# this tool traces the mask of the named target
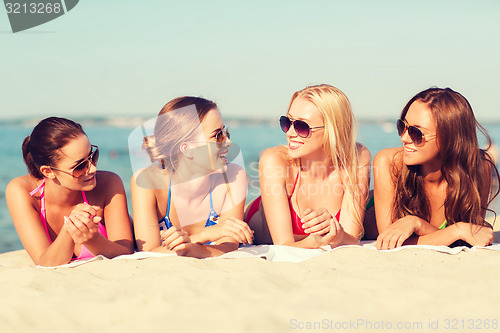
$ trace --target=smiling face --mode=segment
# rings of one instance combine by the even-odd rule
[[[406,114],[405,119],[408,125],[417,127],[424,134],[424,139],[421,144],[417,146],[411,139],[407,129],[401,137],[404,149],[403,162],[407,165],[412,165],[435,164],[437,168],[442,164],[438,144],[436,135],[437,131],[437,124],[435,118],[430,110],[425,103],[418,100],[411,104]]]
[[[206,143],[206,144],[193,151],[195,159],[192,161],[206,167],[210,167],[211,171],[221,169],[226,165],[228,149],[232,143],[230,139],[225,136],[225,126],[220,112],[216,109],[212,109],[206,114],[201,123],[202,132],[194,140],[195,143]],[[225,139],[221,142],[217,142],[217,138],[222,135]]]
[[[53,172],[61,184],[71,189],[88,191],[93,189],[96,185],[95,175],[97,170],[96,166],[90,163],[90,167],[87,172],[78,178],[75,178],[71,175],[73,168],[89,157],[92,149],[89,139],[86,135],[80,135],[69,142],[59,150],[59,158],[54,166],[57,170],[53,169]]]
[[[323,158],[322,147],[323,149],[324,128],[311,129],[309,137],[303,138],[297,135],[297,134],[293,125],[286,133],[288,144],[290,158],[311,157]],[[308,100],[298,96],[292,103],[288,112],[287,115],[292,121],[299,120],[306,122],[311,128],[324,126],[323,118],[320,112],[316,106]]]

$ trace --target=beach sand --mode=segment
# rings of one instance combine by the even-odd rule
[[[500,317],[496,303],[500,298],[500,291],[496,289],[500,272],[499,260],[500,252],[481,249],[452,255],[424,249],[410,248],[395,252],[382,252],[367,248],[357,247],[339,249],[299,263],[273,262],[258,258],[217,259],[201,260],[174,256],[139,260],[104,260],[91,262],[74,268],[43,269],[35,267],[24,250],[0,254],[0,321],[3,332],[287,332],[298,331],[387,332],[390,324],[393,332],[451,332],[446,327],[455,323],[459,332],[480,330],[476,329],[467,330],[468,325],[483,325],[481,331],[499,331]],[[485,329],[487,320],[490,328],[496,323],[498,329]]]

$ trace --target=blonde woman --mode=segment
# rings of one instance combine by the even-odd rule
[[[349,101],[343,92],[332,86],[324,84],[305,88],[295,93],[292,97],[287,114],[280,118],[280,124],[287,137],[288,145],[269,148],[262,154],[259,165],[261,196],[250,204],[245,219],[254,230],[256,242],[278,244],[306,248],[317,248],[324,245],[338,246],[344,244],[356,244],[363,235],[363,220],[369,185],[369,177],[371,157],[368,149],[355,141],[356,131],[356,124]]]
[[[216,104],[203,98],[186,96],[177,98],[167,103],[159,113],[154,126],[154,135],[146,137],[146,146],[151,160],[153,164],[135,173],[131,182],[134,223],[137,246],[140,251],[173,252],[182,255],[200,258],[216,256],[237,249],[240,243],[247,244],[252,243],[252,232],[246,223],[242,221],[247,184],[245,169],[233,163],[227,163],[227,157],[231,143],[228,132]]]

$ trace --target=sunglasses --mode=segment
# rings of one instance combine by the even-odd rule
[[[87,157],[77,165],[68,171],[63,170],[53,167],[50,168],[70,175],[75,178],[79,178],[86,174],[90,170],[91,164],[96,166],[99,158],[99,147],[95,145],[91,145],[91,151]]]
[[[320,128],[324,128],[325,126],[310,127],[306,122],[299,120],[292,120],[286,116],[281,116],[280,119],[280,126],[283,132],[287,133],[290,129],[293,126],[297,135],[303,138],[307,137],[311,134],[311,130],[314,129]]]
[[[228,129],[226,128],[223,129],[215,134],[216,144],[217,148],[222,148],[223,145],[226,140],[226,139],[230,139],[230,133]],[[189,141],[192,142],[209,143],[211,142],[201,141]]]
[[[221,148],[223,144],[226,140],[227,139],[225,138],[230,139],[230,133],[228,129],[226,128],[224,128],[224,129],[216,133],[215,138],[217,143],[217,147],[220,148]]]
[[[407,131],[410,138],[415,145],[420,145],[426,139],[425,136],[420,129],[414,126],[412,126],[408,125],[406,121],[401,119],[398,119],[396,125],[399,137],[400,136],[401,136]],[[428,138],[437,136],[435,134],[433,135],[428,135]]]

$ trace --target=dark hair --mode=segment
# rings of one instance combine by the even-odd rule
[[[445,215],[448,225],[461,221],[482,225],[484,213],[487,208],[482,206],[483,201],[489,204],[497,196],[499,191],[492,193],[492,179],[495,175],[497,182],[500,178],[496,167],[487,151],[491,147],[492,141],[486,131],[475,119],[472,108],[465,97],[449,88],[430,88],[415,95],[406,105],[402,111],[400,119],[404,119],[412,103],[418,101],[425,103],[434,116],[437,126],[437,143],[442,161],[441,172],[447,184],[447,191],[444,204],[445,210]],[[425,191],[420,165],[409,166],[403,165],[399,174],[394,172],[396,187],[396,195],[393,212],[393,221],[408,215],[415,215],[427,221],[431,218],[430,204]],[[485,149],[479,149],[476,128],[486,137],[489,146]],[[488,186],[487,198],[480,191]]]
[[[161,109],[156,120],[154,131],[154,135],[144,138],[147,151],[150,157],[153,162],[160,161],[165,169],[170,172],[175,172],[178,164],[179,150],[181,143],[192,139],[200,129],[199,126],[210,110],[217,109],[216,102],[199,97],[186,96],[176,98],[170,101]],[[192,112],[188,109],[181,109],[193,105],[196,109],[196,113]],[[172,113],[177,110],[179,112]]]
[[[23,158],[28,170],[29,174],[38,179],[42,179],[43,176],[39,168],[44,165],[53,166],[59,158],[57,151],[63,147],[71,140],[85,133],[80,124],[68,119],[55,117],[49,117],[39,122],[32,131],[31,135],[26,137],[22,145]]]

